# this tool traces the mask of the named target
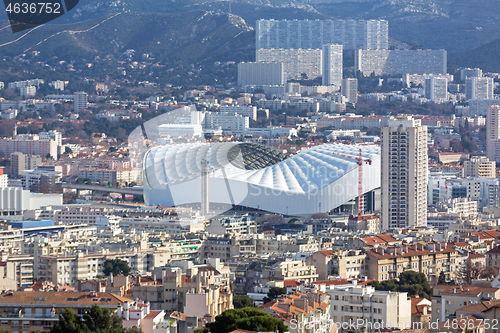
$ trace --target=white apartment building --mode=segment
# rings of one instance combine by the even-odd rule
[[[469,110],[468,115],[471,117],[476,117],[480,116],[487,117],[489,107],[495,105],[500,105],[500,99],[472,99],[467,101],[469,105],[468,110]]]
[[[320,48],[326,44],[341,44],[345,50],[366,49],[386,49],[389,47],[388,42],[388,21],[384,20],[272,20],[266,20],[262,19],[257,21],[256,28],[256,49],[263,48],[269,49],[274,48],[292,49],[305,48]]]
[[[55,222],[65,224],[76,224],[95,225],[97,218],[111,211],[111,210],[104,208],[96,208],[88,206],[86,207],[74,207],[68,206],[63,209],[56,212],[55,217]]]
[[[451,82],[454,80],[454,76],[451,74],[446,73],[444,74],[409,74],[407,73],[402,75],[403,84],[408,87],[410,87],[412,83],[413,84],[417,86],[420,85],[424,86],[425,82],[426,79],[431,78],[440,78],[447,79],[447,82]]]
[[[447,52],[444,50],[402,50],[374,49],[366,50],[360,49],[355,51],[355,72],[360,71],[364,76],[368,76],[373,73],[378,76],[383,75],[401,75],[406,73],[421,74],[445,74],[447,71]]]
[[[222,112],[205,112],[203,129],[221,129],[224,131],[244,131],[249,128],[249,118],[236,113]]]
[[[111,215],[103,215],[96,218],[95,224],[98,233],[102,231],[110,230],[113,234],[119,233],[121,231],[119,227],[121,219],[119,216]]]
[[[487,108],[486,131],[486,155],[490,161],[500,162],[500,105],[492,105]]]
[[[330,296],[330,307],[331,319],[337,323],[352,322],[356,323],[361,322],[365,324],[356,328],[355,332],[376,331],[375,327],[369,325],[380,324],[384,323],[382,327],[398,327],[398,323],[411,323],[411,303],[406,292],[377,291],[374,287],[362,285],[354,285],[346,287],[326,289],[326,293]],[[341,327],[339,332],[350,332],[353,330],[345,329]]]
[[[188,137],[190,136],[195,137],[199,137],[203,134],[203,130],[201,125],[189,124],[164,124],[159,126],[158,127],[158,132],[160,136],[179,137]]]
[[[62,133],[55,130],[50,130],[50,131],[38,133],[39,139],[40,140],[53,140],[55,141],[57,146],[62,146]]]
[[[263,61],[259,62],[243,62],[238,64],[238,86],[247,86],[278,85],[280,86],[285,84],[285,71],[283,62],[277,61]]]
[[[230,113],[236,113],[242,116],[247,117],[255,121],[257,120],[257,108],[256,106],[248,105],[231,105],[229,106],[222,106],[221,108],[221,112]]]
[[[390,228],[406,228],[426,225],[427,211],[427,171],[428,167],[427,148],[427,126],[422,126],[420,120],[414,119],[410,116],[406,116],[395,119],[388,119],[388,126],[383,128],[381,134],[381,144],[382,159],[381,163],[382,181],[381,193],[382,197],[382,229],[386,230]]]
[[[358,99],[358,82],[357,78],[347,78],[342,80],[342,84],[341,89],[342,96],[345,96],[348,102],[353,103],[357,103]]]
[[[461,79],[462,81],[472,77],[482,77],[483,75],[482,70],[479,68],[465,68],[460,70],[461,75]]]
[[[56,81],[50,82],[49,85],[50,86],[54,87],[54,89],[63,91],[68,83],[69,83],[69,81],[65,81],[57,80]]]
[[[485,77],[470,77],[465,80],[465,86],[466,100],[475,99],[492,99],[494,96],[493,91],[494,93],[494,82],[493,78]]]
[[[121,218],[119,222],[120,227],[127,233],[134,231],[161,231],[173,235],[181,235],[186,233],[205,232],[204,216],[193,216],[189,218],[171,218],[173,219],[146,217],[144,218],[125,217]]]
[[[75,92],[74,97],[74,112],[87,109],[88,103],[88,96],[86,92]]]
[[[430,204],[435,204],[457,198],[467,198],[468,200],[478,202],[478,207],[481,209],[485,207],[495,207],[499,202],[498,194],[499,192],[499,182],[498,178],[471,177],[463,178],[453,178],[440,176],[442,177],[430,177],[428,184],[428,199]]]
[[[322,48],[314,49],[264,49],[260,48],[256,50],[256,62],[278,62],[283,63],[285,80],[301,79],[304,73],[308,79],[314,79],[322,75]]]
[[[341,86],[343,77],[343,50],[342,45],[338,44],[325,44],[322,49],[322,85],[326,86],[330,85]]]
[[[20,88],[20,96],[26,98],[30,98],[35,96],[36,94],[36,89],[38,89],[34,86],[26,86]]]
[[[10,89],[14,89],[29,86],[35,86],[38,88],[40,84],[44,84],[44,80],[42,79],[32,79],[28,80],[22,81],[17,81],[8,83],[8,88]]]
[[[448,82],[446,78],[433,77],[425,79],[424,92],[425,98],[426,98],[434,102],[443,102],[448,100]]]

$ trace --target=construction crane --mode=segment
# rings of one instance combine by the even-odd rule
[[[371,159],[363,159],[362,156],[362,149],[359,149],[359,157],[355,157],[350,155],[343,154],[335,152],[332,154],[339,156],[344,157],[355,160],[358,165],[358,215],[360,218],[363,214],[363,168],[362,168],[364,163],[371,165],[372,161]]]

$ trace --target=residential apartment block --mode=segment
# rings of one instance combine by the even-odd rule
[[[368,50],[360,49],[355,52],[355,72],[361,72],[365,77],[373,73],[378,76],[385,75],[399,75],[408,73],[415,74],[445,74],[447,71],[447,52],[444,50],[399,50],[377,49],[370,49]]]
[[[381,166],[382,178],[381,192],[382,196],[382,229],[413,227],[426,225],[427,211],[427,171],[428,167],[427,146],[427,126],[422,126],[420,119],[414,119],[410,116],[388,120],[388,126],[382,129],[381,138],[382,142],[381,146],[382,158]]]
[[[496,178],[496,163],[493,161],[489,161],[488,157],[482,156],[473,157],[468,161],[464,161],[464,177],[475,177]]]
[[[465,86],[466,100],[475,99],[492,99],[494,96],[494,87],[495,87],[493,78],[485,77],[470,77],[465,79]]]
[[[368,278],[379,281],[397,278],[400,274],[406,271],[414,271],[425,274],[427,278],[431,283],[437,281],[441,272],[444,272],[446,278],[450,280],[454,280],[456,272],[461,268],[462,262],[457,261],[458,255],[457,251],[450,243],[427,243],[426,245],[416,244],[391,247],[380,247],[366,251],[366,262],[368,267],[367,274]]]
[[[259,62],[242,62],[238,64],[238,85],[243,87],[248,85],[252,86],[271,85],[281,85],[285,84],[285,80],[286,74],[283,61],[275,61],[275,62],[263,60]]]
[[[272,62],[277,63],[283,63],[284,76],[285,80],[292,80],[303,79],[303,74],[305,74],[308,79],[314,79],[322,75],[322,46],[319,48],[312,49],[298,48],[287,49],[283,48],[258,48],[256,51],[256,61],[259,63],[263,62],[266,63]]]
[[[340,86],[342,85],[343,73],[343,50],[342,45],[338,44],[325,44],[322,48],[322,84],[325,86],[331,85]]]
[[[355,323],[353,327],[340,328],[339,332],[372,332],[376,331],[374,324],[382,325],[387,325],[391,323],[391,327],[397,327],[398,323],[411,323],[411,305],[406,292],[377,291],[373,286],[359,285],[354,285],[346,288],[339,288],[327,289],[326,292],[330,297],[331,302],[330,307],[331,317],[334,322],[351,322]]]
[[[384,20],[277,20],[266,20],[262,19],[257,21],[256,28],[256,49],[263,48],[269,49],[273,48],[292,49],[322,48],[324,44],[341,44],[345,50],[366,49],[386,49],[389,47],[388,42],[388,22]]]

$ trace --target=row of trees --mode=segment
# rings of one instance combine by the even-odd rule
[[[417,295],[430,299],[432,295],[432,288],[429,283],[424,273],[420,273],[413,271],[407,271],[400,274],[398,280],[393,279],[382,281],[375,281],[369,282],[369,285],[374,286],[378,290],[390,291],[397,292],[407,292],[409,297],[413,297]]]

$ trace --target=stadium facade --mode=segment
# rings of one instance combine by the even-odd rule
[[[158,146],[151,149],[144,155],[144,196],[146,204],[150,206],[188,206],[199,209],[202,196],[202,187],[201,174],[202,162],[209,161],[209,198],[211,210],[220,205],[248,207],[285,215],[308,215],[319,212],[328,212],[356,198],[358,194],[358,165],[355,159],[361,152],[363,160],[370,159],[371,163],[363,164],[363,192],[368,193],[380,187],[380,148],[376,146],[365,146],[334,144],[326,144],[314,147],[288,158],[280,152],[261,145],[246,143],[189,143]]]

